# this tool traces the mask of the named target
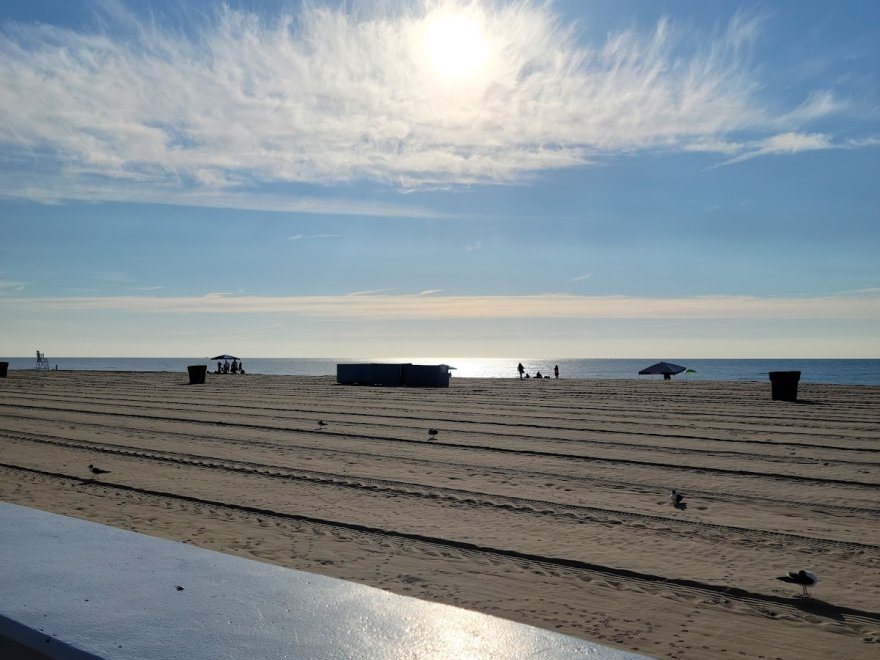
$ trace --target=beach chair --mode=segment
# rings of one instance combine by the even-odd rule
[[[43,353],[38,350],[36,352],[36,370],[50,370],[50,366],[48,360]]]

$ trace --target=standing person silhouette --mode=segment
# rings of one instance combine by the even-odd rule
[[[522,363],[519,363],[517,369],[520,379],[523,379],[524,369]]]
[[[555,365],[554,368],[554,375],[557,380],[559,377],[559,369],[558,365]]]

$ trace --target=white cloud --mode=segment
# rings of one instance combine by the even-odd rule
[[[740,151],[744,148],[743,144],[735,142],[731,142],[715,139],[701,139],[684,146],[684,151],[713,153],[724,154],[734,154]]]
[[[735,157],[721,163],[722,165],[733,164],[761,156],[769,155],[792,154],[807,151],[825,150],[839,148],[846,148],[845,144],[836,145],[828,135],[816,133],[812,134],[805,134],[790,132],[772,136],[743,146],[740,154]]]
[[[563,294],[496,296],[387,295],[385,290],[355,292],[339,296],[294,296],[282,297],[248,296],[214,293],[199,297],[120,296],[8,299],[5,304],[29,311],[69,312],[98,310],[158,314],[255,314],[266,313],[325,318],[351,318],[381,320],[498,319],[760,319],[854,319],[880,321],[880,294],[875,290],[825,296],[801,297],[707,296],[669,298],[654,298],[619,296],[582,296]]]
[[[821,134],[803,134],[790,132],[769,137],[762,142],[762,148],[769,153],[780,153],[784,152],[793,153],[809,150],[818,150],[831,148],[833,143],[827,135]]]
[[[794,111],[772,114],[758,100],[760,82],[749,61],[750,45],[759,33],[760,21],[739,14],[719,33],[689,33],[663,20],[649,33],[634,28],[610,34],[604,43],[582,44],[574,27],[564,24],[550,4],[533,2],[461,4],[479,22],[489,50],[487,62],[472,79],[443,82],[427,64],[422,41],[428,15],[448,3],[427,0],[413,9],[342,9],[306,3],[296,15],[267,19],[226,7],[196,20],[190,31],[137,22],[119,2],[103,18],[105,30],[87,32],[30,24],[9,24],[0,31],[0,139],[1,195],[50,202],[68,199],[139,201],[310,212],[428,216],[430,211],[383,204],[258,196],[248,192],[260,182],[337,183],[363,179],[403,188],[520,181],[539,171],[583,165],[607,155],[645,149],[708,149],[728,153],[726,135],[742,130],[797,130],[797,123],[836,111],[840,105],[829,92],[816,93]]]
[[[585,273],[581,275],[571,278],[569,281],[573,282],[586,280],[592,277],[592,273],[591,272],[589,273]]]
[[[750,142],[742,143],[729,143],[725,145],[719,144],[717,149],[703,148],[699,145],[691,145],[689,149],[695,151],[715,151],[719,153],[738,154],[710,168],[738,163],[761,156],[793,154],[810,151],[855,149],[880,146],[880,138],[870,137],[840,141],[834,141],[831,136],[819,133],[808,134],[793,132],[786,132]]]
[[[362,297],[373,297],[379,294],[385,293],[389,291],[393,290],[393,288],[385,288],[381,289],[378,289],[350,292],[344,296],[345,298]]]
[[[337,238],[340,236],[337,234],[316,234],[310,235],[298,234],[290,236],[288,240],[314,239],[324,239]]]
[[[793,154],[810,151],[814,151],[864,148],[880,146],[880,138],[871,136],[862,138],[835,141],[832,136],[821,133],[804,133],[789,131],[749,141],[731,142],[710,139],[695,142],[685,146],[685,151],[715,153],[731,156],[726,160],[708,168],[712,169],[726,165],[738,163],[758,157],[765,156]]]
[[[795,125],[825,117],[845,109],[846,105],[844,102],[838,99],[829,91],[814,92],[802,105],[778,119],[778,123],[782,126],[786,126]]]
[[[22,198],[47,204],[59,204],[69,200],[88,201],[95,200],[134,203],[157,203],[196,207],[242,209],[260,211],[340,215],[421,218],[450,218],[454,216],[423,207],[371,200],[321,198],[279,194],[254,193],[243,190],[225,190],[185,187],[178,181],[157,181],[148,183],[135,183],[128,181],[105,182],[98,184],[71,176],[67,173],[42,173],[38,175],[27,169],[4,171],[0,154],[0,198]]]

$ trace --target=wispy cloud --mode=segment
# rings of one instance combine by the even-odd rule
[[[25,285],[23,282],[8,280],[0,280],[0,293],[4,293],[20,291],[24,289]]]
[[[289,237],[288,240],[316,239],[326,239],[337,238],[340,236],[337,234],[316,234],[312,235],[298,234]]]
[[[581,275],[574,277],[569,280],[570,282],[574,282],[586,280],[591,278],[592,277],[592,273],[590,271],[589,273],[585,273]]]
[[[210,294],[198,297],[121,296],[9,299],[4,304],[33,311],[74,311],[111,310],[119,312],[186,314],[286,314],[309,317],[386,320],[479,319],[601,318],[622,319],[855,319],[880,321],[880,292],[873,290],[836,295],[803,297],[707,296],[668,298],[653,298],[618,296],[581,296],[562,294],[503,296],[388,295],[379,290],[356,292],[339,296],[303,296],[275,297]]]
[[[362,291],[350,292],[344,296],[345,298],[362,297],[373,297],[379,294],[385,293],[394,289],[392,288],[385,288],[381,289],[367,290]]]
[[[245,209],[258,211],[379,217],[432,218],[454,218],[455,216],[433,209],[414,205],[365,199],[305,197],[293,194],[254,192],[247,189],[228,190],[208,187],[204,182],[187,182],[176,178],[136,182],[119,179],[111,180],[96,174],[84,177],[57,164],[50,171],[44,170],[45,162],[32,160],[22,167],[15,163],[12,170],[6,170],[0,151],[0,198],[20,198],[51,205],[73,200],[88,201],[112,201],[130,203],[158,203],[194,207]],[[2,123],[0,123],[0,145],[4,144],[2,136]]]
[[[834,96],[832,92],[824,90],[815,92],[801,105],[789,112],[779,117],[776,121],[779,126],[784,127],[801,124],[829,116],[846,108],[846,103]]]
[[[731,164],[740,162],[761,156],[785,154],[792,154],[807,151],[827,150],[837,148],[846,148],[845,145],[835,145],[829,136],[822,134],[805,134],[790,132],[772,136],[743,146],[742,153],[733,158],[723,161],[723,165]]]
[[[662,20],[648,32],[634,27],[610,34],[603,43],[584,43],[575,28],[564,23],[548,2],[468,3],[459,6],[480,22],[489,53],[485,66],[463,84],[444,84],[427,64],[423,38],[428,20],[448,3],[427,0],[403,10],[390,3],[334,9],[306,2],[297,13],[269,19],[228,7],[195,18],[187,32],[155,21],[138,22],[122,3],[107,4],[100,31],[80,31],[43,25],[7,24],[0,32],[0,169],[0,195],[50,202],[68,199],[136,201],[310,212],[429,216],[429,210],[368,202],[257,195],[250,192],[263,181],[327,184],[366,180],[405,189],[477,183],[515,183],[543,170],[580,166],[610,155],[648,149],[683,149],[695,144],[727,153],[727,136],[741,131],[786,132],[802,130],[800,124],[838,111],[842,104],[828,91],[819,91],[793,110],[771,111],[761,102],[759,73],[750,63],[751,46],[760,33],[761,19],[740,14],[717,32],[695,33]],[[750,157],[783,151],[752,149]]]
[[[715,141],[694,143],[685,148],[690,151],[705,151],[733,156],[708,168],[712,169],[726,165],[738,163],[762,156],[784,155],[812,151],[851,149],[880,146],[880,138],[869,137],[836,141],[832,136],[821,133],[810,133],[786,132],[747,142],[733,142],[727,143]]]

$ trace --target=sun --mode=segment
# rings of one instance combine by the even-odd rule
[[[480,23],[473,18],[463,15],[442,15],[432,20],[427,27],[425,38],[428,57],[439,73],[450,78],[468,78],[481,68],[487,60],[489,49],[483,36]]]

